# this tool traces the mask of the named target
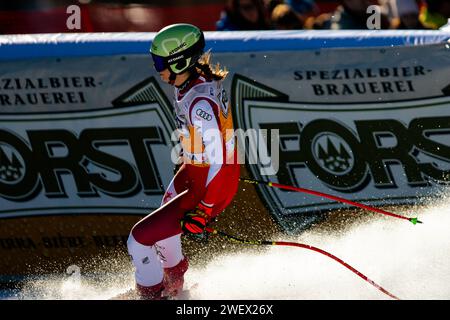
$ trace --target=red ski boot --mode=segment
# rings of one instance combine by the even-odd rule
[[[163,283],[161,283],[153,286],[147,287],[136,284],[135,288],[127,291],[111,298],[110,300],[160,300],[165,299],[161,296],[164,289]]]
[[[164,288],[163,282],[160,282],[162,283],[153,286],[147,287],[136,284],[136,292],[141,300],[160,300],[162,299],[162,295]]]
[[[164,296],[175,297],[181,293],[183,289],[184,281],[184,274],[188,269],[189,263],[186,257],[175,266],[170,268],[164,268],[164,277],[163,281],[164,287]]]

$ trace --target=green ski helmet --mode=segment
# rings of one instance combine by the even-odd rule
[[[198,60],[203,53],[205,42],[203,32],[195,26],[190,24],[174,24],[165,27],[158,32],[152,43],[150,51],[154,62],[154,66],[157,72],[160,72],[167,68],[168,68],[171,74],[171,79],[175,79],[176,75],[182,73],[195,65]]]

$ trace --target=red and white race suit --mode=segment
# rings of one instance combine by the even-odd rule
[[[181,234],[180,221],[186,212],[194,209],[198,206],[210,216],[215,217],[229,205],[237,190],[239,178],[239,165],[237,159],[235,140],[231,111],[221,81],[206,80],[203,76],[194,79],[183,89],[175,88],[175,115],[182,148],[181,157],[183,164],[174,177],[166,191],[160,208],[156,210],[140,221],[133,227],[128,242],[128,248],[136,268],[136,283],[142,286],[152,286],[161,282],[164,276],[164,269],[172,268],[183,260],[181,245]]]

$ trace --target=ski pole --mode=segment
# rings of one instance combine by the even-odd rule
[[[334,260],[348,269],[376,288],[388,296],[394,299],[399,300],[399,298],[385,289],[363,274],[341,259],[326,251],[316,247],[309,245],[301,243],[289,242],[278,241],[256,240],[250,240],[242,239],[237,237],[212,228],[208,227],[204,230],[214,235],[218,235],[222,236],[232,242],[235,242],[243,244],[258,245],[288,246],[298,247],[314,251],[322,254]]]
[[[256,184],[260,184],[276,188],[305,193],[326,198],[340,202],[348,204],[371,211],[409,221],[414,224],[424,223],[416,218],[410,218],[396,214],[380,209],[376,208],[360,203],[356,202],[343,198],[320,192],[304,188],[296,187],[285,185],[280,184],[272,182],[267,182],[259,180],[255,180],[246,178],[240,178],[240,180],[247,183]]]

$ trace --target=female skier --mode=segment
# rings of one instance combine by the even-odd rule
[[[164,82],[174,86],[175,99],[174,104],[175,118],[180,136],[182,165],[167,188],[160,207],[137,223],[131,230],[127,244],[129,254],[135,267],[136,293],[143,299],[159,299],[163,296],[175,296],[183,289],[184,275],[188,268],[188,259],[182,255],[181,234],[186,233],[201,235],[205,232],[205,226],[228,206],[237,190],[239,177],[239,166],[237,162],[235,139],[231,112],[222,82],[228,71],[210,65],[210,52],[204,53],[205,42],[203,32],[198,28],[189,24],[174,24],[166,27],[159,31],[153,41],[150,52],[153,58],[155,68]]]

